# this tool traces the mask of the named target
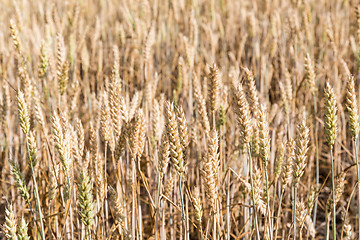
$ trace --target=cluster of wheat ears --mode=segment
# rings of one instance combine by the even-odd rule
[[[1,239],[19,240],[36,239],[185,239],[257,239],[360,239],[360,167],[358,162],[360,57],[360,6],[356,0],[247,0],[241,1],[219,0],[122,0],[40,1],[20,0],[0,0],[0,169],[0,205]]]

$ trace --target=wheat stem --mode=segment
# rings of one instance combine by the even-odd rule
[[[184,203],[182,191],[181,180],[182,182],[182,174],[179,174],[179,190],[181,202],[182,219],[184,222],[185,220],[185,216]]]
[[[160,215],[160,207],[159,205],[160,199],[161,183],[160,172],[158,173],[157,182],[158,187],[157,190],[156,205],[156,209],[155,226],[155,239],[158,239],[158,230],[157,232],[158,227],[158,223]]]
[[[336,209],[335,192],[335,187],[334,166],[333,152],[333,148],[331,145],[330,149],[331,163],[331,168],[332,186],[332,194],[333,202],[332,200],[333,214],[333,240],[336,240]]]
[[[45,240],[45,233],[43,224],[41,207],[39,198],[38,189],[37,183],[35,175],[34,168],[33,164],[29,164],[32,172],[32,176],[34,183],[34,194],[35,200],[39,213],[41,232],[41,236],[42,240]],[[29,146],[28,141],[26,141],[26,145],[28,153],[29,160],[31,159]]]
[[[329,214],[331,213],[328,213],[327,208],[326,206],[325,209],[326,207],[325,214],[326,230],[325,235],[325,239],[328,240],[329,240],[329,227],[330,223],[329,225],[330,220],[329,219]]]
[[[359,234],[359,238],[360,236],[360,183],[360,168],[358,158],[358,151],[357,147],[358,143],[358,136],[354,142],[355,156],[356,161],[357,177],[358,193],[358,218]]]
[[[277,210],[276,225],[275,232],[274,236],[275,234],[275,239],[277,239],[278,225],[279,220],[280,216],[281,208],[282,200],[285,190],[282,190],[279,201],[278,212]]]
[[[316,167],[315,180],[316,188],[315,186],[316,191],[318,191],[319,181],[319,165],[318,146],[318,129],[316,120],[317,110],[317,100],[315,94],[313,94],[314,110],[314,132],[315,150],[315,157]],[[316,225],[317,207],[318,203],[318,199],[316,197],[314,205],[314,209],[313,222],[314,226]]]
[[[107,180],[107,155],[108,141],[105,142],[104,157],[104,186],[105,196],[107,196],[107,187],[106,188]],[[107,227],[108,221],[108,204],[107,197],[106,197],[104,201],[105,217],[105,224],[104,222],[105,229],[108,229],[108,225]],[[107,238],[107,232],[109,231],[105,231],[105,235]]]
[[[297,229],[296,220],[296,209],[297,193],[297,185],[295,185],[294,188],[294,192],[293,207],[293,228],[294,232],[293,239],[296,240]]]
[[[249,160],[249,165],[250,179],[251,191],[253,206],[253,215],[255,223],[255,228],[257,239],[260,240],[260,236],[258,226],[257,215],[256,210],[256,206],[254,196],[254,190],[253,179],[252,172],[253,174],[252,166],[251,149],[251,145],[249,145],[247,146],[248,150]]]
[[[272,240],[273,238],[273,228],[271,220],[271,216],[269,200],[269,191],[268,176],[266,168],[265,170],[266,186],[266,190],[267,206],[267,212],[269,224],[270,238]]]

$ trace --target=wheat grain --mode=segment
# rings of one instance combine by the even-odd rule
[[[18,240],[30,240],[30,236],[28,236],[28,225],[23,217],[22,216],[18,229],[18,235],[17,233]]]
[[[81,210],[80,213],[81,219],[83,223],[86,227],[90,228],[93,223],[95,214],[94,210],[94,206],[92,193],[92,189],[91,185],[90,180],[86,172],[85,171],[81,173],[78,187],[79,193],[78,198],[79,196],[79,206]]]
[[[309,142],[309,129],[306,124],[305,120],[303,119],[299,124],[297,128],[296,149],[294,162],[293,177],[293,183],[296,187],[299,183],[300,179],[302,176],[307,163],[307,154],[309,147],[308,148]]]
[[[169,141],[170,147],[170,152],[171,160],[174,165],[175,168],[179,174],[183,174],[184,169],[183,148],[182,147],[178,129],[178,126],[176,117],[173,103],[167,102],[166,105],[166,116],[167,124],[166,122],[167,133]]]
[[[14,211],[13,210],[13,206],[10,204],[9,203],[5,210],[5,223],[4,227],[5,237],[9,240],[17,240],[16,228],[17,228]]]
[[[357,139],[359,132],[360,127],[359,124],[359,117],[357,105],[357,101],[355,92],[354,81],[355,81],[353,76],[349,76],[348,81],[346,96],[347,105],[346,105],[348,113],[349,123],[349,127],[351,135],[354,140]]]

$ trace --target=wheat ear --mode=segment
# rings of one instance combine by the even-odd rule
[[[84,224],[87,230],[87,235],[91,240],[91,227],[93,223],[95,214],[94,209],[94,205],[92,192],[92,188],[90,180],[85,170],[81,173],[79,181],[78,189],[79,191],[79,196],[78,194],[79,200],[80,214],[82,223]]]
[[[315,77],[316,77],[314,68],[313,63],[309,54],[307,53],[305,57],[305,79],[312,94],[315,94],[317,90],[316,86]]]
[[[13,206],[10,204],[9,203],[5,210],[5,222],[4,226],[3,226],[6,239],[11,240],[18,240],[16,232],[17,227],[16,223],[15,216],[13,209]]]
[[[17,101],[19,117],[20,126],[24,134],[26,135],[29,133],[30,129],[30,119],[27,105],[24,97],[24,93],[20,90],[19,89],[17,97]]]
[[[177,121],[176,117],[173,103],[167,102],[166,105],[166,117],[167,121],[166,126],[167,130],[167,134],[170,146],[170,152],[171,160],[174,165],[175,168],[180,175],[182,174],[184,170],[183,149],[180,138]]]
[[[219,99],[220,86],[221,76],[219,68],[215,65],[217,64],[212,64],[214,65],[209,68],[210,72],[208,77],[209,85],[208,90],[209,88],[209,106],[211,114],[214,115],[216,110],[218,109]]]
[[[38,77],[40,78],[44,78],[46,75],[48,70],[49,64],[49,60],[47,46],[46,42],[43,40],[41,41],[40,50],[40,63],[38,67]]]
[[[243,147],[247,147],[250,144],[252,135],[250,110],[248,102],[241,83],[240,82],[237,86],[233,86],[234,90],[234,110],[237,115],[238,124],[240,129],[240,137],[241,143]]]
[[[30,240],[30,237],[28,235],[28,225],[23,217],[22,216],[20,223],[18,227],[18,235],[17,233],[18,240]]]
[[[67,85],[69,76],[68,75],[68,64],[66,58],[66,50],[63,37],[59,32],[56,37],[57,41],[57,50],[56,55],[57,53],[56,73],[58,84],[59,90],[61,95],[64,95]]]
[[[197,76],[196,74],[193,74],[193,83],[194,95],[196,106],[197,111],[199,115],[201,124],[202,124],[204,132],[208,136],[210,132],[210,124],[209,119],[207,114],[205,101],[201,92],[200,87]]]

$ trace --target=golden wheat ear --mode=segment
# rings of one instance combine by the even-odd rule
[[[241,144],[244,146],[242,147],[246,147],[250,144],[252,135],[251,120],[250,110],[248,102],[246,98],[246,96],[241,83],[240,82],[237,86],[233,85],[233,91],[234,105],[233,103],[234,110],[237,115],[237,119],[240,130],[240,136]]]
[[[18,240],[30,240],[30,236],[28,234],[28,225],[23,217],[22,217],[18,228],[18,232],[17,234]]]
[[[208,87],[209,91],[208,95],[209,97],[209,104],[210,112],[213,114],[216,110],[217,112],[219,101],[220,88],[221,80],[221,73],[219,69],[216,64],[214,64],[209,68],[210,72],[208,77],[209,85]]]
[[[353,140],[356,140],[358,136],[360,128],[359,123],[359,118],[356,95],[355,90],[355,80],[353,76],[348,76],[348,81],[346,93],[346,105],[348,113],[349,125],[349,129]]]
[[[205,100],[201,92],[200,86],[198,80],[197,76],[194,72],[193,77],[193,83],[194,95],[196,106],[200,119],[200,121],[203,127],[204,133],[205,131],[206,136],[208,136],[210,132],[210,124],[206,109],[206,105]]]
[[[292,139],[291,139],[287,142],[286,149],[286,155],[284,159],[284,162],[282,166],[282,178],[281,176],[282,189],[285,190],[285,188],[291,184],[293,176],[293,171],[295,156],[295,141]]]
[[[308,52],[305,57],[305,79],[308,86],[312,94],[315,94],[317,90],[316,83],[316,78],[314,66],[311,58]]]
[[[30,199],[30,196],[28,188],[26,184],[22,173],[20,169],[19,165],[12,161],[10,162],[11,168],[11,172],[15,180],[17,189],[18,189],[20,196],[22,196],[25,201],[26,202],[28,203]]]
[[[176,110],[177,114],[178,126],[179,133],[181,145],[182,145],[184,160],[184,165],[186,165],[187,157],[188,153],[187,152],[188,147],[190,143],[190,137],[188,129],[187,122],[183,108],[180,106],[178,106]]]
[[[40,78],[44,78],[46,75],[48,70],[49,64],[49,60],[48,51],[47,47],[48,47],[45,41],[43,40],[41,41],[40,50],[40,62],[38,68],[38,77]]]
[[[307,162],[307,154],[309,147],[309,129],[306,124],[306,121],[303,119],[299,124],[297,128],[296,149],[294,162],[293,177],[293,183],[296,187],[300,181],[300,179],[304,173],[304,170],[306,166]]]
[[[257,114],[260,105],[259,101],[258,92],[256,86],[255,78],[253,72],[251,71],[247,68],[243,68],[243,70],[245,73],[246,77],[244,82],[245,82],[247,96],[249,100],[249,103],[251,111],[254,117],[256,117],[258,116],[258,112]]]
[[[325,112],[324,116],[325,132],[327,142],[330,147],[334,146],[337,130],[337,103],[335,95],[334,90],[331,85],[327,81],[326,86],[326,87],[324,91],[325,95]]]
[[[15,218],[15,215],[12,204],[8,204],[5,210],[5,223],[3,226],[4,231],[5,235],[6,238],[11,240],[14,239],[18,239],[17,236],[16,232],[17,226]]]
[[[178,128],[178,124],[175,112],[173,103],[167,102],[166,105],[166,118],[167,122],[166,124],[167,134],[170,146],[170,152],[171,160],[174,165],[175,168],[179,174],[182,174],[184,170],[183,147],[182,149],[181,141]]]
[[[342,172],[336,177],[335,182],[335,203],[334,201],[335,206],[337,205],[341,198],[343,194],[344,190],[345,182],[346,172]],[[333,200],[331,196],[332,195],[330,195],[327,201],[327,204],[328,212],[331,212],[332,210]]]
[[[217,183],[219,167],[218,142],[218,137],[216,129],[213,129],[209,137],[207,145],[208,145],[208,151],[206,156],[204,157],[202,165],[202,176],[204,180],[205,188],[208,199],[209,198],[211,210],[214,213],[216,213],[216,204],[218,197],[218,190]]]
[[[101,112],[100,129],[102,138],[104,142],[107,144],[112,136],[111,120],[110,117],[110,111],[107,92],[104,92],[103,95],[102,99]]]
[[[78,189],[79,193],[78,195],[79,201],[80,213],[81,219],[84,225],[88,228],[90,228],[93,223],[95,214],[93,198],[92,192],[92,188],[90,180],[85,170],[81,173],[79,181]]]
[[[162,140],[160,148],[159,162],[159,166],[160,180],[162,180],[166,172],[170,158],[170,147],[169,142],[167,138],[167,135],[164,133],[162,137]]]
[[[269,124],[267,118],[267,111],[264,105],[260,105],[259,116],[259,123],[258,121],[259,135],[260,157],[266,170],[270,157],[270,143],[269,128]]]
[[[17,101],[19,117],[20,126],[24,134],[26,135],[29,133],[30,129],[30,119],[27,105],[25,100],[24,93],[20,90],[19,89],[17,97]]]

